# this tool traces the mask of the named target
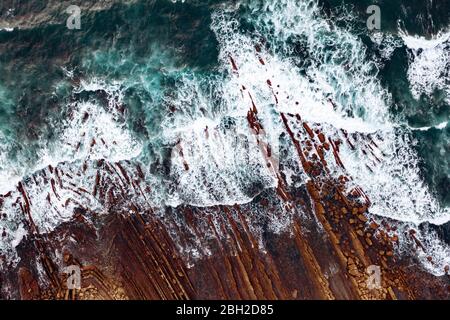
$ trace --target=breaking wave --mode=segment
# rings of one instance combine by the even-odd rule
[[[124,182],[134,183],[130,197],[146,206],[178,206],[184,204],[204,207],[224,204],[247,203],[265,189],[277,187],[277,168],[269,165],[260,151],[261,145],[248,128],[248,110],[256,105],[264,134],[264,146],[271,145],[275,154],[282,148],[280,137],[284,130],[279,113],[299,113],[304,120],[318,126],[329,137],[346,141],[340,152],[346,170],[329,161],[331,173],[335,178],[347,173],[352,179],[347,188],[361,186],[372,202],[370,213],[380,217],[386,217],[414,226],[424,223],[443,224],[450,220],[450,209],[441,207],[423,180],[410,128],[396,121],[390,114],[391,97],[380,83],[378,66],[359,37],[322,15],[317,1],[266,0],[237,5],[224,5],[213,13],[211,28],[219,44],[219,60],[216,70],[207,75],[193,70],[177,73],[171,93],[164,96],[160,104],[172,112],[164,112],[156,140],[151,137],[150,147],[138,139],[128,126],[128,115],[123,110],[126,81],[111,84],[104,80],[82,81],[72,94],[95,93],[100,96],[96,101],[73,101],[66,104],[66,120],[57,124],[56,138],[50,143],[45,142],[39,152],[41,162],[27,168],[8,158],[8,147],[0,153],[1,193],[11,191],[18,195],[17,182],[22,181],[29,197],[32,218],[41,232],[49,232],[62,222],[70,220],[79,203],[101,213],[106,213],[109,203],[107,194],[103,200],[96,198],[94,184],[107,183],[112,171]],[[442,75],[448,70],[448,34],[430,42],[403,35],[403,39],[412,53],[408,75],[413,93],[417,96],[422,93],[429,94],[436,88],[448,90],[448,79]],[[10,195],[1,208],[9,215],[0,221],[0,229],[6,230],[5,240],[0,244],[0,253],[11,256],[25,233],[14,195]],[[151,170],[151,163],[157,161],[146,154],[148,146],[160,154],[169,149],[170,162],[164,176]],[[144,163],[143,173],[150,188],[145,192],[125,173]],[[436,252],[448,252],[448,248],[436,238],[430,239],[423,233],[424,243]],[[450,259],[443,254],[429,270],[439,274]],[[96,164],[103,158],[109,163],[102,168]],[[253,30],[243,29],[242,24],[252,24]],[[385,59],[389,58],[393,52],[385,52]],[[295,162],[295,157],[282,160]],[[139,77],[133,81],[145,81]],[[7,138],[0,136],[2,143]]]
[[[400,30],[400,34],[405,44],[409,48],[410,61],[408,73],[408,77],[413,95],[417,100],[423,94],[429,96],[433,94],[436,90],[442,90],[446,92],[448,104],[450,101],[450,32],[442,32],[430,39],[410,35]]]

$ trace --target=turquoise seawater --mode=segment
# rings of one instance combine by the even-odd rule
[[[27,165],[27,161],[34,162],[38,156],[32,148],[38,148],[38,140],[52,139],[53,129],[57,122],[66,115],[67,110],[62,110],[61,105],[71,98],[73,84],[69,82],[61,67],[73,70],[75,77],[95,77],[122,81],[125,88],[125,99],[130,116],[128,120],[132,129],[140,136],[147,139],[157,139],[160,120],[168,114],[167,106],[162,103],[164,96],[170,94],[178,79],[185,76],[209,77],[216,72],[218,61],[218,46],[215,34],[211,29],[211,14],[223,4],[230,4],[230,1],[190,1],[173,3],[169,1],[137,1],[131,4],[116,4],[104,11],[82,13],[82,30],[68,30],[65,25],[65,14],[61,13],[60,24],[39,24],[25,30],[0,31],[0,126],[4,137],[11,145],[8,149],[8,157],[22,162],[18,165]],[[390,59],[384,62],[379,73],[380,80],[393,96],[392,113],[401,117],[412,127],[433,126],[449,120],[450,112],[448,94],[438,87],[430,96],[423,95],[418,99],[414,99],[410,91],[407,75],[408,67],[408,47],[400,45],[396,47]],[[440,32],[448,30],[450,3],[446,1],[398,1],[375,1],[382,9],[382,32],[397,36],[399,25],[411,34],[430,38]],[[425,131],[413,131],[424,177],[444,204],[450,204],[449,186],[449,126],[439,129],[432,129]],[[322,14],[337,23],[347,25],[367,44],[367,57],[379,54],[368,36],[368,32],[365,27],[366,9],[374,1],[320,1]],[[258,14],[247,1],[242,1],[242,7],[237,10],[238,20],[242,21],[240,28],[253,32],[258,28],[252,22],[257,20]],[[292,39],[292,53],[305,56],[305,67],[308,63],[308,50],[302,50],[299,43]],[[14,8],[17,15],[33,6],[33,1],[27,6]],[[5,4],[0,7],[2,15],[6,15],[10,8]],[[343,20],[343,12],[350,12],[351,18],[347,16]],[[45,8],[40,2],[36,1],[35,7]],[[78,97],[88,100],[96,97]],[[270,33],[263,35],[270,40]],[[271,26],[265,26],[269,32]]]
[[[388,202],[378,213],[405,221],[409,202],[415,202],[411,209],[424,221],[422,210],[448,211],[450,204],[450,125],[450,1],[368,0],[240,0],[188,0],[184,1],[154,0],[148,1],[136,0],[124,2],[111,1],[112,5],[96,10],[81,10],[81,30],[71,30],[66,27],[67,13],[61,10],[52,11],[43,1],[28,1],[26,5],[6,1],[0,4],[0,21],[12,25],[10,30],[0,24],[0,153],[0,191],[6,193],[19,179],[28,179],[45,157],[68,162],[73,157],[83,161],[83,157],[116,161],[124,159],[143,162],[150,172],[164,181],[170,174],[170,154],[177,141],[167,132],[216,121],[223,130],[241,123],[228,87],[232,73],[227,56],[232,54],[245,74],[239,76],[246,81],[262,79],[266,74],[246,64],[251,40],[270,56],[268,74],[280,75],[281,86],[293,88],[299,79],[306,80],[304,87],[292,90],[291,95],[302,94],[323,98],[338,105],[339,117],[335,118],[309,110],[310,119],[320,119],[340,129],[390,132],[384,136],[395,167],[385,178],[380,178],[378,203]],[[84,130],[83,137],[110,136],[119,147],[118,151],[99,151],[96,155],[64,151],[78,131],[78,126]],[[242,180],[253,179],[253,185],[243,187],[243,194],[251,198],[268,180],[263,175],[256,178],[246,170],[237,166],[219,174],[240,176],[232,182],[241,185]],[[368,30],[366,9],[375,3],[381,9],[381,30]],[[377,186],[358,165],[357,155],[349,153],[350,168],[376,194]],[[219,202],[224,198],[215,186],[209,186],[210,198]],[[97,117],[98,126],[83,128],[89,117]],[[404,185],[409,187],[389,199],[389,195]],[[30,17],[38,14],[44,16],[41,23]],[[199,174],[209,177],[207,169],[202,167]],[[450,231],[443,228],[444,237],[450,238]],[[107,129],[110,123],[118,124],[117,128]],[[215,179],[227,179],[215,173]],[[95,144],[86,139],[82,144]],[[20,27],[13,27],[20,20]]]

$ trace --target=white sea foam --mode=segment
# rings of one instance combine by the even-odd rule
[[[57,138],[50,142],[41,140],[41,148],[38,152],[39,159],[36,163],[28,164],[21,159],[14,161],[8,156],[14,146],[12,142],[1,144],[0,163],[1,176],[0,186],[2,195],[9,194],[3,198],[0,214],[6,213],[6,218],[0,219],[0,233],[4,230],[6,234],[0,243],[0,254],[8,258],[4,261],[0,261],[0,266],[5,263],[14,263],[18,261],[15,249],[25,234],[25,228],[22,223],[24,216],[16,200],[21,194],[16,187],[21,180],[30,204],[30,215],[39,232],[44,233],[49,232],[62,223],[71,219],[75,209],[81,204],[99,213],[105,212],[105,203],[101,203],[91,192],[96,178],[96,170],[87,170],[79,174],[84,162],[91,162],[98,159],[108,159],[112,163],[135,158],[141,154],[142,144],[133,135],[115,107],[122,102],[121,92],[116,84],[109,85],[101,81],[93,80],[83,83],[74,92],[103,90],[110,94],[108,106],[102,106],[89,102],[75,102],[66,106],[69,110],[70,116],[61,123],[55,123],[55,131]]]
[[[349,187],[360,185],[372,201],[371,213],[413,224],[424,222],[442,224],[450,219],[449,211],[440,207],[422,180],[409,129],[404,128],[390,119],[388,109],[390,102],[389,96],[377,80],[377,64],[368,58],[364,44],[350,32],[321,17],[316,1],[273,0],[269,1],[252,1],[248,6],[250,17],[255,23],[260,36],[273,35],[268,40],[274,49],[268,51],[263,47],[259,57],[255,50],[256,35],[245,33],[238,28],[238,22],[234,17],[235,6],[217,12],[213,17],[212,29],[216,33],[219,44],[219,76],[211,76],[204,82],[192,75],[178,80],[177,89],[165,102],[177,111],[163,121],[161,138],[166,145],[172,146],[170,173],[167,181],[159,181],[156,198],[163,198],[160,204],[172,205],[189,204],[203,207],[223,204],[246,203],[265,188],[272,188],[277,185],[276,174],[270,169],[248,129],[247,114],[253,103],[258,110],[258,118],[265,132],[260,138],[275,146],[284,129],[280,119],[280,112],[299,113],[305,121],[320,125],[327,136],[342,139],[341,128],[350,133],[355,149],[345,144],[341,148],[341,157],[348,173],[353,179]],[[128,130],[126,125],[114,111],[116,100],[111,99],[107,109],[92,103],[73,103],[73,116],[62,124],[58,139],[41,153],[46,166],[55,162],[62,171],[71,172],[73,163],[79,166],[82,161],[106,158],[113,161],[137,158],[143,148]],[[50,184],[41,177],[41,183],[26,185],[33,206],[32,215],[39,227],[47,232],[70,217],[77,203],[67,203],[67,199],[77,199],[94,210],[103,211],[105,205],[90,195],[81,195],[69,189],[55,196]],[[17,208],[8,201],[5,210],[13,213],[5,220],[0,221],[0,226],[8,228],[7,243],[16,244],[21,234]],[[101,81],[82,82],[79,90],[94,91],[101,89],[121,99],[120,85],[105,86]],[[302,70],[302,62],[294,56],[288,40],[299,43],[309,52],[311,65]],[[78,187],[89,188],[95,179],[95,172],[89,171],[81,177],[76,177],[71,181]],[[270,219],[281,231],[286,225],[286,218],[281,211],[278,219]],[[370,154],[364,154],[369,136],[379,146]],[[343,171],[328,160],[333,174],[337,177]],[[244,136],[248,143],[236,144],[236,136]],[[232,130],[223,125],[229,118],[233,118]],[[423,241],[430,250],[436,247],[434,241]],[[13,248],[3,245],[2,252],[10,252]],[[52,205],[46,200],[49,193],[52,198]],[[238,70],[233,71],[231,57]],[[443,270],[431,269],[438,274]],[[410,41],[413,48],[417,42]],[[292,168],[287,175],[292,177]]]
[[[343,150],[344,163],[355,182],[365,188],[374,202],[373,211],[378,214],[396,219],[418,223],[438,219],[445,220],[450,218],[447,211],[441,209],[421,179],[418,164],[418,159],[412,147],[413,143],[408,133],[391,120],[388,115],[389,97],[378,81],[371,62],[366,57],[364,47],[360,40],[344,29],[332,28],[330,22],[317,16],[316,1],[304,1],[297,5],[291,1],[259,1],[260,7],[253,3],[256,19],[260,19],[261,34],[268,33],[264,26],[271,25],[275,30],[275,40],[280,41],[296,38],[305,40],[310,53],[318,63],[307,70],[309,78],[301,75],[296,65],[295,58],[286,58],[279,54],[264,54],[265,66],[258,63],[254,48],[254,40],[238,32],[235,21],[224,13],[217,15],[214,20],[213,29],[217,30],[223,63],[229,65],[229,53],[234,57],[239,68],[239,76],[234,84],[235,89],[242,83],[254,94],[254,98],[261,110],[274,110],[286,112],[298,112],[305,120],[332,125],[332,131],[326,133],[332,136],[341,128],[362,134],[370,133],[380,136],[378,156],[382,160],[382,164],[376,167],[372,166],[374,159],[363,155],[361,151],[354,151],[349,147]],[[274,87],[281,85],[274,90],[279,92],[279,104],[274,106],[272,93],[266,82],[267,78],[271,80]],[[337,52],[326,55],[325,43],[334,43]],[[345,57],[350,67],[329,57]],[[335,101],[335,111],[327,101],[327,97]],[[354,144],[362,149],[364,145],[355,140]],[[359,108],[365,108],[364,112],[358,116]],[[301,106],[296,106],[295,101],[299,101]],[[366,165],[373,167],[371,171]]]
[[[442,32],[430,39],[422,37],[408,35],[405,31],[399,31],[400,34],[405,44],[409,49],[410,56],[409,60],[408,78],[413,96],[417,99],[423,94],[430,96],[437,89],[446,91],[447,99],[450,104],[450,32]]]
[[[448,121],[443,121],[445,122],[441,122],[441,123],[434,126],[423,127],[413,128],[415,127],[410,127],[411,130],[426,131],[427,131],[434,128],[435,129],[441,130],[447,127]]]
[[[433,49],[450,40],[450,32],[447,33],[445,32],[438,33],[438,34],[430,39],[420,36],[411,36],[406,32],[400,29],[399,33],[407,47],[414,50],[425,49]]]
[[[11,190],[11,187],[21,180],[23,174],[23,170],[15,165],[14,161],[9,158],[8,156],[12,150],[13,146],[14,146],[13,142],[9,139],[0,131],[0,186],[0,194],[4,194]]]
[[[381,32],[375,32],[370,35],[371,40],[376,44],[380,53],[382,59],[386,60],[390,60],[394,52],[397,48],[402,47],[403,43],[401,39],[397,36],[389,33]]]
[[[55,128],[57,139],[51,142],[41,140],[41,147],[38,153],[40,158],[36,163],[28,164],[23,161],[18,163],[8,157],[17,142],[8,140],[0,131],[1,150],[0,157],[0,167],[2,174],[0,178],[0,195],[13,190],[18,182],[30,175],[51,165],[56,167],[60,163],[82,160],[108,159],[114,162],[136,158],[142,152],[142,144],[130,133],[124,120],[119,120],[119,114],[115,108],[117,104],[122,103],[123,96],[117,83],[109,84],[96,78],[88,81],[81,81],[80,86],[76,88],[74,92],[105,90],[110,96],[108,109],[90,102],[81,103],[75,102],[66,106],[71,116],[61,124],[55,123]]]
[[[449,210],[440,206],[422,179],[418,164],[419,160],[413,147],[414,143],[408,130],[390,119],[388,111],[390,97],[378,82],[376,66],[368,60],[362,42],[346,30],[337,28],[319,16],[316,1],[276,1],[253,1],[249,6],[251,10],[250,18],[259,21],[258,32],[262,35],[272,33],[274,37],[267,40],[279,46],[285,46],[282,50],[263,54],[265,65],[258,64],[254,48],[255,40],[237,30],[237,22],[226,11],[215,15],[213,26],[218,36],[223,64],[229,66],[229,54],[236,60],[239,75],[234,82],[230,81],[236,89],[243,84],[252,93],[257,104],[261,110],[273,110],[298,113],[306,120],[326,124],[323,128],[328,136],[337,136],[337,129],[343,128],[355,133],[360,139],[354,140],[355,150],[347,145],[342,148],[341,157],[348,173],[353,179],[349,186],[360,185],[372,201],[371,213],[415,224],[426,222],[442,224],[450,220]],[[289,56],[291,49],[285,44],[290,40],[302,41],[315,62],[306,70],[307,78],[300,73],[297,67],[299,61]],[[368,146],[363,136],[369,133],[378,146],[372,155],[361,152]],[[274,106],[272,92],[265,82],[269,78],[274,86],[281,85],[274,90],[279,92],[279,104]],[[333,109],[325,102],[330,98],[336,103]],[[441,275],[442,269],[435,268],[434,272]],[[334,52],[329,52],[331,43],[334,47]],[[300,101],[300,106],[295,106],[294,101]]]
[[[170,178],[176,183],[176,188],[169,191],[170,196],[167,204],[174,206],[184,203],[203,207],[223,204],[228,205],[247,203],[257,194],[265,188],[271,188],[276,186],[276,180],[273,173],[266,165],[254,134],[249,129],[246,117],[249,107],[249,101],[245,101],[236,87],[228,91],[229,79],[224,80],[224,84],[218,82],[215,89],[221,92],[221,103],[219,107],[213,105],[213,97],[200,88],[198,80],[185,77],[179,84],[177,94],[165,102],[175,107],[177,111],[172,118],[166,120],[162,122],[163,137],[167,143],[175,145],[171,158],[172,162]],[[234,123],[230,128],[225,127],[226,118],[232,118]],[[277,151],[277,141],[273,140],[272,146],[274,155]]]
[[[444,274],[445,267],[450,265],[450,247],[440,239],[436,232],[427,227],[419,235],[419,239],[422,243],[426,249],[426,251],[420,250],[418,255],[422,263],[429,272],[440,275]],[[431,262],[427,260],[429,257],[433,258]]]
[[[27,232],[22,225],[19,225],[19,226],[14,235],[14,239],[11,242],[11,246],[14,248],[16,248],[22,240],[27,234]]]
[[[436,275],[443,275],[445,272],[445,267],[450,265],[450,247],[444,242],[440,238],[436,231],[428,225],[422,226],[420,232],[416,225],[409,223],[402,223],[397,225],[398,228],[395,234],[399,236],[399,242],[400,246],[397,246],[396,249],[399,254],[408,254],[416,257],[427,271]],[[410,234],[410,230],[416,230],[414,237],[420,242],[419,246]],[[428,261],[430,257],[433,261]]]

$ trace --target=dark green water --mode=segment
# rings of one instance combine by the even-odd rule
[[[423,37],[422,42],[450,32],[450,1],[410,0],[356,1],[323,0],[319,1],[191,1],[173,3],[166,0],[135,1],[125,4],[116,1],[112,6],[96,11],[82,10],[80,30],[69,30],[64,23],[68,15],[60,10],[53,11],[42,1],[28,1],[24,4],[12,2],[0,3],[0,16],[3,22],[27,21],[27,13],[49,15],[41,24],[31,21],[11,31],[0,30],[0,172],[3,176],[0,191],[7,192],[9,179],[31,175],[45,150],[58,159],[58,147],[52,147],[73,115],[73,105],[90,102],[105,111],[116,93],[124,106],[125,114],[114,116],[143,147],[138,155],[129,156],[144,162],[155,175],[163,176],[168,173],[167,160],[167,130],[203,117],[213,119],[230,106],[221,86],[230,75],[230,70],[224,71],[223,56],[232,51],[239,52],[240,43],[233,44],[233,39],[240,36],[259,42],[271,56],[291,61],[301,77],[308,77],[317,88],[332,96],[313,75],[322,74],[333,91],[333,98],[341,106],[343,119],[360,119],[368,126],[387,124],[409,137],[404,146],[413,150],[404,155],[401,147],[392,151],[401,160],[405,156],[405,167],[418,165],[418,177],[425,183],[427,191],[443,210],[450,205],[449,185],[450,181],[450,129],[448,122],[450,115],[450,39],[441,41],[436,48],[409,48],[405,42],[405,32],[410,38]],[[381,8],[381,30],[376,34],[366,29],[367,7],[375,3]],[[93,90],[80,90],[80,81],[102,83]],[[222,9],[227,19],[234,21],[235,30],[221,20]],[[312,21],[323,21],[311,30],[304,26]],[[378,113],[378,104],[385,104],[386,114]],[[423,74],[432,79],[424,84],[420,81]],[[415,200],[415,190],[404,196]],[[401,180],[405,171],[393,173]],[[288,83],[298,81],[287,76]],[[410,153],[418,157],[411,160]],[[440,66],[430,70],[430,65]]]
[[[162,1],[139,1],[131,5],[114,4],[109,10],[83,14],[83,29],[78,31],[68,30],[65,25],[45,24],[34,26],[27,30],[15,30],[11,32],[0,32],[0,100],[0,123],[4,135],[18,143],[9,156],[15,157],[17,153],[25,154],[30,161],[35,156],[31,150],[37,139],[52,138],[52,128],[64,111],[59,109],[61,102],[70,98],[71,86],[62,70],[61,65],[73,70],[78,78],[93,75],[100,78],[124,80],[128,83],[125,100],[131,114],[130,125],[138,134],[147,137],[156,135],[159,127],[154,125],[164,114],[165,110],[161,110],[161,97],[172,88],[179,76],[187,72],[212,73],[217,65],[218,45],[214,34],[210,28],[212,12],[220,5],[222,1],[195,1],[175,4]],[[410,95],[407,76],[408,62],[407,48],[403,46],[396,49],[391,59],[385,63],[380,72],[380,80],[393,96],[394,105],[393,112],[402,116],[413,127],[431,126],[449,120],[450,108],[441,89],[428,96],[422,96],[418,101]],[[412,34],[430,37],[449,27],[450,1],[424,1],[375,1],[381,8],[382,32],[397,34],[399,24]],[[422,159],[423,174],[443,203],[449,204],[450,200],[447,187],[449,183],[448,126],[444,129],[413,133],[418,140],[417,149]],[[354,19],[350,23],[368,45],[369,51],[372,46],[365,30],[366,9],[373,1],[337,1],[321,1],[324,15],[329,15],[331,19],[339,20],[343,7],[354,12]],[[2,15],[6,15],[7,5],[1,8]],[[21,13],[21,6],[17,6],[16,14]],[[58,90],[56,97],[53,89],[57,84]],[[245,28],[254,29],[250,22]],[[144,79],[139,83],[135,82],[137,78]],[[35,3],[36,9],[43,5]],[[60,19],[63,23],[65,16],[61,15]],[[247,10],[243,6],[242,15]]]

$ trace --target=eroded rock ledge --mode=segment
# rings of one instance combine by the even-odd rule
[[[105,216],[98,216],[81,209],[75,213],[73,220],[60,226],[50,234],[42,235],[36,233],[18,246],[21,263],[1,275],[2,299],[15,299],[450,299],[449,276],[436,277],[422,270],[412,257],[396,257],[391,249],[396,239],[374,230],[382,227],[366,221],[364,204],[357,206],[338,192],[335,185],[324,183],[320,189],[310,181],[306,190],[293,193],[286,190],[265,193],[248,205],[227,207],[221,206],[207,210],[189,207],[167,209],[166,218],[162,219],[150,210],[143,212],[136,206]],[[279,234],[263,232],[264,251],[248,226],[252,216],[251,207],[257,205],[272,211],[275,198],[282,196],[292,200],[288,204],[293,211],[302,208],[312,219],[293,218],[291,231]],[[82,269],[82,290],[68,290],[63,267],[76,264]],[[382,273],[381,288],[371,289],[367,287],[368,274],[366,270],[369,265],[379,265]],[[206,249],[195,259],[189,259],[181,249],[190,243],[195,243],[198,250]],[[323,228],[314,226],[314,216]],[[306,195],[311,195],[311,203]]]
[[[345,166],[339,155],[340,146],[345,143],[355,149],[350,136],[343,130],[333,138],[325,136],[319,125],[305,122],[299,114],[280,113],[286,136],[298,157],[298,162],[306,176],[303,187],[294,188],[287,185],[285,175],[276,169],[270,144],[265,143],[264,129],[258,118],[258,108],[251,95],[243,85],[242,94],[248,94],[251,100],[247,116],[248,124],[255,137],[266,165],[277,179],[278,186],[259,195],[250,204],[204,208],[188,207],[158,209],[136,203],[129,199],[127,190],[134,190],[145,199],[150,192],[145,183],[145,174],[141,168],[132,164],[126,166],[101,160],[94,164],[84,163],[78,174],[83,175],[89,164],[97,175],[90,190],[71,184],[72,175],[50,167],[42,173],[52,189],[47,199],[50,204],[60,189],[70,190],[81,198],[70,222],[63,223],[50,233],[42,234],[34,223],[30,212],[32,207],[25,184],[19,184],[14,194],[2,195],[0,205],[6,197],[18,206],[26,223],[28,236],[17,248],[21,261],[16,267],[5,270],[0,279],[1,298],[8,299],[450,299],[450,280],[447,267],[446,275],[437,277],[423,271],[413,256],[397,255],[395,249],[400,237],[387,219],[378,224],[368,212],[372,203],[362,189],[357,186],[349,190],[346,183],[352,178],[343,174],[336,179],[330,173],[330,160],[345,171]],[[290,213],[286,231],[275,233],[264,225],[265,213],[274,215]],[[64,266],[79,265],[82,271],[82,290],[68,290]],[[85,195],[96,198],[107,207],[109,215],[100,215],[83,206],[82,200]],[[374,265],[381,269],[381,282],[379,287],[369,288],[367,269]],[[363,152],[371,154],[380,162],[372,152],[378,146],[371,136],[366,135]],[[412,229],[408,234],[418,251],[422,248]],[[230,55],[230,66],[233,73],[239,74],[238,63]],[[278,104],[278,94],[273,90],[274,104]],[[269,78],[266,85],[272,90],[272,83]],[[259,220],[259,226],[255,229],[255,220]],[[184,170],[191,170],[187,162]],[[265,64],[261,56],[258,63]],[[254,48],[259,55],[260,47]]]

